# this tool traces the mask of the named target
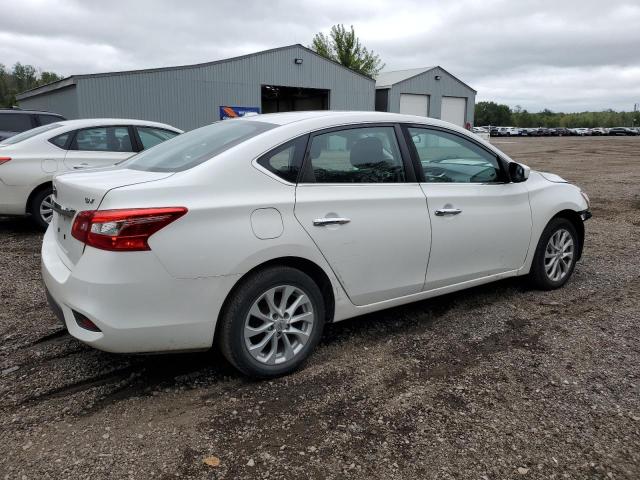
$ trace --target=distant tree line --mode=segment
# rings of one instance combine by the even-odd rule
[[[476,103],[474,125],[478,126],[487,125],[525,127],[582,127],[586,128],[626,126],[640,126],[640,111],[632,112],[617,112],[613,110],[606,110],[598,112],[587,112],[569,113],[553,112],[547,109],[534,113],[517,106],[513,109],[506,105],[486,101]]]
[[[21,92],[62,79],[62,77],[53,72],[41,71],[30,65],[23,65],[20,63],[16,63],[11,70],[4,66],[6,65],[0,64],[0,107],[11,107],[16,105],[16,95]]]

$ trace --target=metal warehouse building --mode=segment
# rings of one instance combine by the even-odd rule
[[[254,111],[265,113],[296,110],[373,110],[375,102],[375,81],[321,56],[301,45],[297,44],[229,59],[194,65],[99,74],[77,75],[19,94],[17,98],[22,108],[44,110],[59,113],[70,119],[99,117],[136,118],[162,122],[187,130],[211,123],[223,117]]]
[[[386,72],[380,73],[376,80],[376,87],[375,110],[426,116],[441,119],[462,126],[473,123],[476,91],[460,80],[439,66]]]

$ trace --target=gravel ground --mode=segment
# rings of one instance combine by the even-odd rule
[[[393,479],[640,478],[640,243],[640,138],[582,138],[496,139],[495,144],[517,159],[537,169],[552,171],[582,186],[591,195],[594,218],[588,222],[585,254],[567,287],[553,292],[531,291],[523,280],[513,279],[328,326],[320,347],[304,369],[289,377],[267,382],[252,382],[237,374],[214,353],[150,356],[119,356],[92,350],[64,334],[47,308],[39,272],[40,237],[24,220],[0,219],[0,475],[6,479],[35,478],[389,478]]]

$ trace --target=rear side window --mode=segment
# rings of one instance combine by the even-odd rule
[[[264,155],[258,160],[258,164],[282,179],[292,183],[296,182],[301,167],[302,159],[306,145],[307,136],[305,136],[286,143],[276,148],[270,152]]]
[[[61,148],[65,149],[66,146],[68,141],[71,134],[71,132],[67,132],[67,133],[62,134],[52,138],[49,141],[53,144]]]
[[[147,171],[162,172],[176,172],[189,169],[206,161],[236,145],[276,127],[276,125],[263,122],[239,120],[225,120],[179,135],[169,142],[165,142],[150,150],[142,152],[121,164],[125,168]]]
[[[132,152],[133,150],[129,130],[127,126],[118,126],[116,127],[98,127],[80,130],[77,131],[76,135],[71,147],[72,150],[87,151],[126,152]]]
[[[391,125],[380,127],[365,127],[341,130],[317,135],[312,138],[309,153],[309,160],[311,165],[312,179],[307,179],[319,183],[396,183],[405,181],[405,176],[403,164],[394,129]]]
[[[135,127],[137,131],[144,150],[148,149],[154,146],[172,138],[178,135],[178,132],[168,131],[168,130],[150,127]]]
[[[29,114],[11,113],[0,113],[0,131],[17,132],[22,132],[33,128],[31,118]]]
[[[37,117],[40,123],[40,125],[46,125],[59,121],[64,120],[64,119],[58,116],[41,114],[38,114]]]

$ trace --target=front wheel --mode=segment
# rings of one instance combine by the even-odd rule
[[[281,266],[267,268],[254,274],[245,280],[234,293],[221,316],[217,342],[225,358],[241,372],[249,376],[260,378],[276,377],[293,372],[308,358],[320,339],[324,327],[325,309],[322,293],[313,279],[298,269]]]
[[[569,220],[562,218],[554,218],[545,228],[540,238],[532,265],[530,275],[533,284],[538,288],[544,290],[550,290],[560,288],[568,281],[574,270],[578,251],[578,237],[574,226]]]
[[[53,216],[53,196],[51,187],[47,187],[36,193],[31,200],[30,207],[31,217],[36,226],[43,231],[46,230]]]

